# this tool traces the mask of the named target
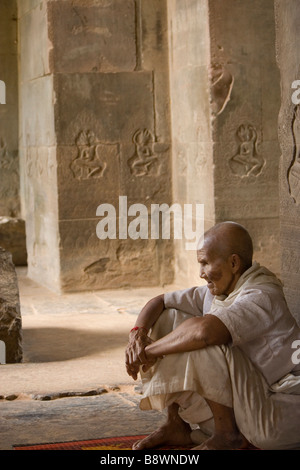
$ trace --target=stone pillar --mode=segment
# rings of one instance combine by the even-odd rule
[[[280,152],[277,134],[277,120],[280,104],[279,76],[275,55],[275,26],[273,0],[206,0],[176,1],[169,0],[170,56],[170,66],[172,109],[174,199],[191,203],[200,202],[205,203],[205,228],[223,220],[232,220],[244,224],[254,239],[255,259],[280,274],[279,233],[278,169]],[[197,273],[197,263],[191,258],[187,263],[187,254],[179,245],[176,254],[176,275],[184,282],[197,282],[197,276],[193,278],[192,271]]]
[[[54,115],[54,103],[56,99],[53,82],[53,75],[49,61],[49,53],[51,45],[48,35],[47,3],[43,1],[31,0],[26,2],[18,1],[19,33],[19,75],[20,115],[19,124],[20,140],[19,144],[20,162],[22,216],[26,221],[28,264],[28,276],[42,284],[55,290],[60,291],[60,270],[59,247],[57,179],[56,142]]]
[[[1,247],[12,254],[12,260],[15,266],[25,266],[27,263],[26,242],[25,227],[25,221],[18,218],[6,217],[2,216],[4,217],[0,217],[0,247]]]
[[[288,304],[297,321],[300,322],[300,200],[300,67],[300,52],[298,47],[300,36],[300,6],[298,0],[287,0],[283,2],[275,0],[276,28],[277,58],[281,76],[281,107],[279,117],[279,137],[281,149],[280,182],[280,230],[282,279],[285,285],[285,292]]]
[[[173,181],[173,194],[174,202],[181,204],[204,204],[205,225],[206,229],[215,223],[214,176],[213,171],[213,155],[211,131],[210,86],[208,73],[210,61],[210,36],[208,16],[208,6],[206,1],[194,0],[187,2],[183,0],[174,1],[168,0],[169,31],[170,83],[172,135],[173,163],[172,171]],[[176,280],[179,284],[189,286],[194,283],[199,283],[198,267],[195,252],[186,250],[183,240],[175,240],[175,264]]]
[[[5,104],[0,104],[0,216],[18,217],[20,213],[19,184],[18,140],[18,80],[17,15],[17,4],[16,0],[3,0],[0,4],[0,80],[5,83]]]
[[[115,239],[99,240],[95,230],[100,219],[96,217],[97,206],[104,204],[113,205],[119,218],[119,196],[127,196],[127,207],[137,203],[146,204],[149,215],[151,203],[171,203],[170,138],[166,17],[166,1],[130,0],[32,0],[27,2],[19,1],[21,72],[21,99],[22,173],[24,184],[24,211],[27,223],[29,276],[55,290],[72,291],[130,286],[158,285],[172,281],[172,240],[132,239],[116,235]]]
[[[280,105],[280,80],[276,61],[274,4],[273,0],[231,0],[224,2],[217,0],[210,0],[210,7],[212,104],[213,110],[213,130],[215,194],[216,204],[216,221],[234,220],[245,225],[252,235],[254,242],[255,258],[277,274],[280,274],[279,233],[279,165],[280,151],[277,132],[277,121]]]
[[[0,247],[0,323],[1,361],[3,364],[3,356],[5,356],[5,363],[17,363],[22,361],[22,327],[20,307],[18,283],[15,268],[12,262],[12,255]],[[5,348],[2,346],[4,342]]]
[[[0,78],[1,82],[0,117],[0,246],[11,253],[13,256],[13,261],[15,265],[26,265],[26,247],[25,224],[24,220],[20,219],[20,182],[19,171],[18,130],[18,52],[17,29],[17,0],[3,0],[0,4]]]

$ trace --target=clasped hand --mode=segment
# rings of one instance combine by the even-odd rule
[[[137,330],[130,333],[129,340],[125,353],[125,361],[127,373],[135,380],[137,379],[137,376],[141,366],[142,366],[144,372],[145,372],[156,363],[156,358],[148,358],[144,349],[154,341],[142,330]]]

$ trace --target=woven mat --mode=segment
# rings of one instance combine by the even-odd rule
[[[22,445],[17,445],[13,446],[14,450],[86,450],[94,450],[103,451],[110,450],[115,451],[120,450],[127,451],[132,450],[132,445],[137,441],[147,436],[143,435],[136,435],[134,436],[112,437],[108,438],[63,442],[38,444]],[[195,446],[195,444],[188,446],[164,446],[154,449],[157,450],[168,450],[172,451],[179,450],[188,450]],[[253,446],[248,446],[250,447],[244,450],[259,450]]]
[[[78,441],[64,442],[52,443],[29,445],[19,445],[13,446],[14,450],[131,450],[133,443],[147,436],[143,435],[138,435],[136,436],[130,436],[107,438],[88,440]],[[187,450],[191,447],[187,446],[183,447],[168,446],[166,447],[162,447],[158,449],[165,450]]]

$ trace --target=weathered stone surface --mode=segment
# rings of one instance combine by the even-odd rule
[[[282,278],[285,285],[285,291],[288,304],[296,319],[300,322],[300,299],[299,295],[300,287],[300,241],[300,200],[299,152],[299,104],[293,102],[292,97],[294,90],[292,86],[293,82],[300,79],[300,61],[299,50],[293,46],[299,41],[300,4],[295,0],[290,0],[286,2],[281,2],[275,1],[277,44],[277,60],[281,75],[282,102],[279,117],[279,139],[282,153],[280,165],[280,233]]]
[[[18,428],[18,443],[26,444],[64,441],[70,441],[94,439],[95,435],[99,436],[99,428],[101,432],[101,437],[114,437],[118,435],[145,435],[161,426],[164,418],[160,412],[154,411],[147,413],[139,409],[139,396],[127,389],[126,392],[113,392],[91,397],[76,397],[64,398],[52,401],[44,400],[14,400],[5,406],[5,402],[0,403],[3,422],[0,431],[0,450],[11,450],[16,443],[16,428]]]
[[[18,53],[16,37],[17,37],[17,5],[16,0],[3,0],[0,5],[0,80],[5,83],[5,104],[0,104],[0,216],[5,216],[18,217],[20,213],[20,199],[19,192],[20,188],[19,177],[18,143]]]
[[[17,217],[20,211],[19,188],[19,167],[18,152],[10,150],[5,139],[0,137],[0,213],[2,216]]]
[[[97,224],[100,219],[60,221],[61,257],[61,274],[62,290],[66,292],[71,291],[93,290],[108,288],[152,286],[171,283],[173,279],[172,258],[172,241],[164,240],[138,239],[134,240],[129,237],[123,240],[115,239],[100,240],[97,236],[96,231]],[[117,218],[117,227],[119,222]]]
[[[132,142],[132,138],[136,130],[146,128],[154,132],[153,93],[152,72],[125,73],[89,74],[85,73],[67,74],[58,74],[54,76],[54,87],[56,95],[55,114],[55,126],[58,145],[74,145],[77,137],[81,131],[90,130],[104,143]]]
[[[49,64],[48,55],[51,44],[48,38],[47,15],[47,5],[45,1],[30,1],[31,5],[26,8],[25,3],[21,0],[19,3],[19,8],[18,12],[19,16],[19,34],[22,39],[20,42],[20,57],[21,61],[20,76],[22,83],[44,76],[45,74],[49,74]],[[31,50],[29,55],[27,50]]]
[[[88,130],[78,133],[76,146],[58,146],[57,153],[59,191],[59,215],[61,219],[76,219],[95,218],[97,206],[104,202],[116,206],[118,203],[118,196],[120,193],[119,172],[115,170],[119,167],[120,157],[120,144],[101,143],[98,139],[94,142],[89,141],[92,132]],[[77,140],[81,138],[81,144]]]
[[[175,245],[177,282],[198,282],[198,268],[194,253],[185,251],[184,241],[144,240],[98,240],[96,234],[98,204],[109,203],[117,208],[119,196],[127,196],[128,204],[143,203],[148,209],[152,203],[205,204],[205,229],[221,220],[229,219],[243,222],[253,235],[258,260],[279,273],[278,163],[277,118],[280,95],[278,70],[275,63],[273,0],[184,1],[144,0],[26,0],[19,2],[20,27],[21,157],[22,206],[27,218],[29,271],[31,277],[54,289],[80,290],[121,285],[140,285],[141,280],[152,285],[170,278],[172,262],[165,268],[159,260],[172,259],[171,245]],[[294,171],[290,171],[289,188],[295,187]],[[298,139],[295,125],[290,138]],[[289,116],[297,123],[295,111]],[[143,263],[149,267],[144,273]]]
[[[136,65],[135,28],[135,4],[134,0],[92,1],[86,2],[63,1],[48,2],[48,16],[50,37],[53,47],[51,54],[53,72],[71,73],[133,71]]]
[[[25,227],[25,221],[21,219],[14,218],[8,217],[0,217],[0,246],[12,254],[12,260],[15,265],[26,265],[27,263],[26,238]]]
[[[274,44],[275,40],[273,1],[247,0],[242,2],[231,0],[224,2],[212,0],[208,2],[193,1],[188,3],[180,0],[175,2],[168,2],[170,37],[170,76],[172,107],[173,188],[176,199],[180,202],[202,202],[205,206],[205,229],[221,220],[242,221],[253,235],[257,260],[279,272],[279,228],[278,169],[280,152],[277,135],[277,117],[280,104],[279,74],[276,65]],[[184,282],[188,279],[197,281],[197,267],[194,254],[185,252],[181,243],[177,242],[175,251],[176,275]]]
[[[22,361],[22,327],[20,307],[19,296],[18,283],[15,268],[12,262],[12,257],[10,253],[1,248],[0,249],[0,341],[4,341],[6,348],[6,363],[17,363]]]
[[[224,102],[214,114],[212,130],[213,134],[215,207],[217,221],[228,220],[243,221],[244,225],[250,230],[256,247],[255,256],[258,262],[274,268],[279,275],[280,258],[279,249],[279,199],[278,192],[280,152],[277,133],[277,120],[280,104],[280,93],[279,78],[275,54],[275,27],[273,1],[262,2],[258,0],[253,1],[235,2],[230,0],[225,3],[211,1],[210,7],[211,55],[212,66],[215,67],[224,83],[221,92]]]
[[[51,46],[48,36],[47,19],[47,2],[43,0],[27,0],[18,2],[20,59],[19,67],[20,83],[19,91],[20,113],[20,139],[19,143],[20,165],[21,199],[21,213],[26,220],[27,246],[30,276],[49,286],[59,284],[58,278],[59,274],[57,254],[58,252],[56,232],[57,224],[56,164],[53,102],[55,98],[53,91],[53,78],[49,73],[49,50]]]
[[[152,74],[148,72],[139,73],[58,75],[55,79],[55,86],[57,95],[56,116],[57,139],[59,144],[58,162],[59,205],[61,218],[74,218],[93,217],[98,204],[105,202],[114,204],[118,202],[119,195],[127,195],[131,202],[143,202],[148,204],[156,198],[157,202],[170,201],[171,190],[170,179],[170,141],[160,141],[154,130],[155,118],[153,110],[153,89]]]
[[[96,211],[99,204],[108,203],[117,207],[119,196],[123,194],[128,197],[128,203],[171,203],[170,160],[171,141],[169,132],[168,67],[166,8],[165,2],[137,2],[130,0],[42,1],[29,0],[20,5],[21,75],[21,173],[23,206],[27,221],[28,276],[53,289],[81,290],[129,284],[129,275],[135,285],[154,284],[170,278],[172,263],[162,268],[158,261],[170,254],[170,247],[159,241],[143,240],[142,244],[132,240],[100,242],[96,235]],[[128,253],[132,254],[134,262],[129,263],[129,255],[123,259],[124,244],[128,243]]]
[[[172,141],[172,182],[174,201],[181,204],[187,203],[192,204],[199,202],[205,204],[205,222],[206,228],[214,223],[215,214],[214,209],[214,180],[212,168],[213,162],[213,155],[211,141],[211,123],[209,81],[208,72],[210,65],[209,42],[208,2],[189,1],[179,0],[175,2],[168,2],[168,22],[170,39],[170,82]],[[175,240],[175,265],[176,279],[184,286],[199,283],[198,267],[195,252],[185,250],[183,241]]]
[[[53,79],[52,75],[46,75],[35,80],[23,82],[21,92],[21,102],[22,116],[20,130],[22,137],[22,141],[21,142],[24,147],[32,147],[51,146],[55,145],[56,141],[54,125],[53,94]]]
[[[171,174],[170,155],[171,145],[163,142],[157,142],[156,136],[148,129],[144,128],[136,131],[133,136],[133,145],[122,145],[122,157],[120,167],[120,194],[128,196],[128,204],[141,203],[149,207],[153,203],[161,204],[166,203],[170,204],[172,199],[171,188]]]
[[[32,146],[27,148],[26,155],[25,179],[26,183],[24,190],[24,199],[26,210],[26,230],[28,261],[28,274],[37,281],[51,288],[59,289],[59,250],[58,221],[56,166],[56,151],[55,147]]]

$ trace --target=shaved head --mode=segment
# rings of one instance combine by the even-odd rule
[[[247,230],[241,224],[229,221],[227,222],[222,222],[212,227],[204,234],[204,238],[202,242],[202,247],[206,249],[225,260],[231,255],[234,254],[238,255],[241,261],[242,272],[248,269],[252,266],[253,248],[252,240]]]

